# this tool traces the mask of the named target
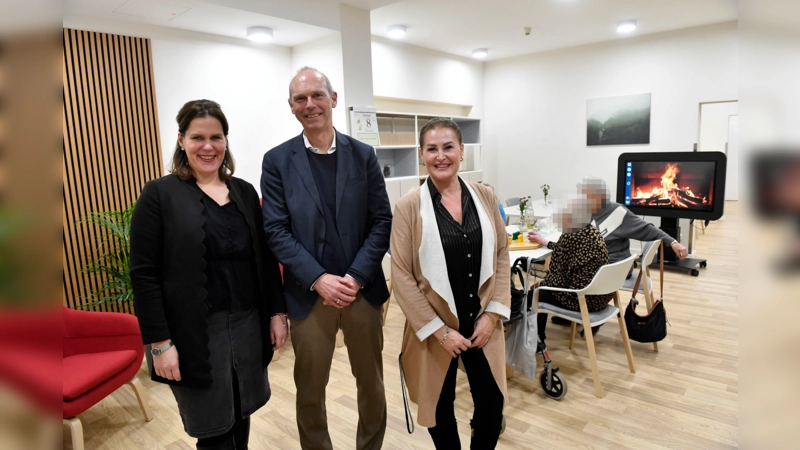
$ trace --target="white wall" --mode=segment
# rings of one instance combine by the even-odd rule
[[[730,23],[585,46],[486,63],[484,141],[497,149],[497,188],[500,199],[523,194],[541,198],[540,184],[550,184],[554,198],[574,192],[576,183],[585,175],[602,176],[611,187],[614,197],[618,155],[625,152],[652,151],[691,151],[697,139],[699,102],[738,99],[737,60],[737,24]],[[586,147],[586,98],[652,92],[651,119],[651,144],[645,145]]]
[[[268,150],[300,132],[300,126],[290,112],[287,102],[289,81],[293,73],[291,48],[270,45],[258,45],[242,40],[167,28],[81,16],[69,15],[64,17],[63,26],[69,28],[151,38],[154,74],[162,150],[164,155],[165,171],[170,167],[177,135],[176,114],[186,101],[202,98],[211,99],[221,104],[230,125],[229,143],[236,162],[236,176],[245,179],[259,189],[262,156]]]
[[[373,83],[371,48],[371,34],[370,11],[345,4],[340,4],[341,22],[341,41],[343,70],[345,83],[344,87],[348,94],[348,99],[347,103],[342,102],[342,106],[350,107],[355,106],[374,106]]]
[[[373,36],[372,41],[372,54],[373,88],[375,96],[430,102],[437,102],[473,106],[470,117],[483,118],[483,63],[477,61]]]
[[[443,103],[453,105],[466,105],[472,107],[461,109],[469,111],[466,116],[484,119],[484,63],[477,61],[373,36],[372,47],[373,87],[375,97],[409,100],[411,102],[428,103],[425,111],[411,111],[417,113],[422,112],[435,114],[436,110],[454,110],[459,109],[431,103]],[[482,181],[497,184],[496,178],[486,175],[497,173],[494,167],[495,155],[495,148],[486,142],[483,125],[482,128],[481,150],[482,154]]]
[[[289,82],[299,68],[306,66],[314,67],[327,75],[338,95],[337,106],[333,111],[333,117],[334,127],[341,132],[347,133],[347,115],[345,99],[341,35],[332,36],[293,47],[291,63],[292,70],[291,74],[284,82],[284,100],[285,112],[295,124],[289,129],[294,130],[294,134],[298,134],[302,131],[302,127],[291,114],[287,101]]]

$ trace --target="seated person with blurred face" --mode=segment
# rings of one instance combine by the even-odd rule
[[[603,179],[595,177],[586,177],[577,186],[578,193],[585,195],[589,199],[591,210],[591,224],[598,229],[604,239],[608,250],[609,262],[614,263],[625,259],[630,256],[630,239],[645,241],[663,240],[665,246],[670,246],[679,258],[684,260],[688,255],[688,250],[675,239],[650,223],[645,221],[621,205],[610,200],[610,193]],[[631,277],[630,271],[627,278]]]
[[[542,286],[576,289],[583,288],[590,283],[601,266],[609,263],[609,255],[603,238],[598,230],[590,224],[591,212],[588,197],[580,194],[571,194],[554,216],[563,233],[557,242],[551,242],[534,231],[528,231],[528,239],[552,250],[549,272],[540,284]],[[577,294],[568,292],[539,291],[539,303],[548,303],[568,310],[580,311]],[[612,293],[601,295],[590,295],[586,297],[587,308],[590,313],[604,309],[612,298]],[[547,314],[538,314],[537,319],[539,339],[544,343]],[[595,334],[598,327],[592,327]]]

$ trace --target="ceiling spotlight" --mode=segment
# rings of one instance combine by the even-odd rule
[[[392,25],[387,28],[387,32],[388,36],[392,39],[401,39],[405,37],[407,33],[407,29],[405,25]]]
[[[482,59],[487,57],[488,55],[488,49],[484,48],[477,48],[479,49],[474,49],[472,52],[472,56],[477,59]]]
[[[248,39],[252,41],[259,42],[271,42],[273,39],[273,31],[270,27],[257,26],[247,28],[246,34]]]
[[[617,25],[617,31],[620,33],[629,33],[633,31],[637,28],[637,21],[633,20],[629,20],[621,22]]]

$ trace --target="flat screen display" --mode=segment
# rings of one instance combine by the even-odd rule
[[[714,203],[715,183],[714,175],[716,163],[712,161],[626,161],[626,172],[625,205],[666,209],[683,209],[695,211],[712,211]]]
[[[645,153],[623,153],[618,159],[617,202],[624,205],[635,214],[673,218],[682,218],[706,220],[717,220],[723,214],[726,162],[726,154],[719,152],[649,152]]]

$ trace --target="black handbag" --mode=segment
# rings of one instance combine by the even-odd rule
[[[524,258],[520,258],[515,262],[510,271],[511,281],[510,286],[511,294],[510,315],[509,320],[505,323],[510,323],[522,318],[523,312],[523,305],[525,301],[525,292],[526,288],[523,275],[523,265],[524,263],[519,260]],[[519,279],[519,288],[516,287],[515,276]]]
[[[635,310],[639,302],[635,298],[638,291],[639,285],[645,272],[645,267],[641,268],[634,287],[631,300],[626,309],[624,316],[627,330],[629,338],[635,341],[645,343],[657,342],[663,340],[667,334],[667,319],[663,301],[664,257],[663,241],[660,242],[660,299],[655,301],[651,310],[647,315],[643,316],[638,315]]]

